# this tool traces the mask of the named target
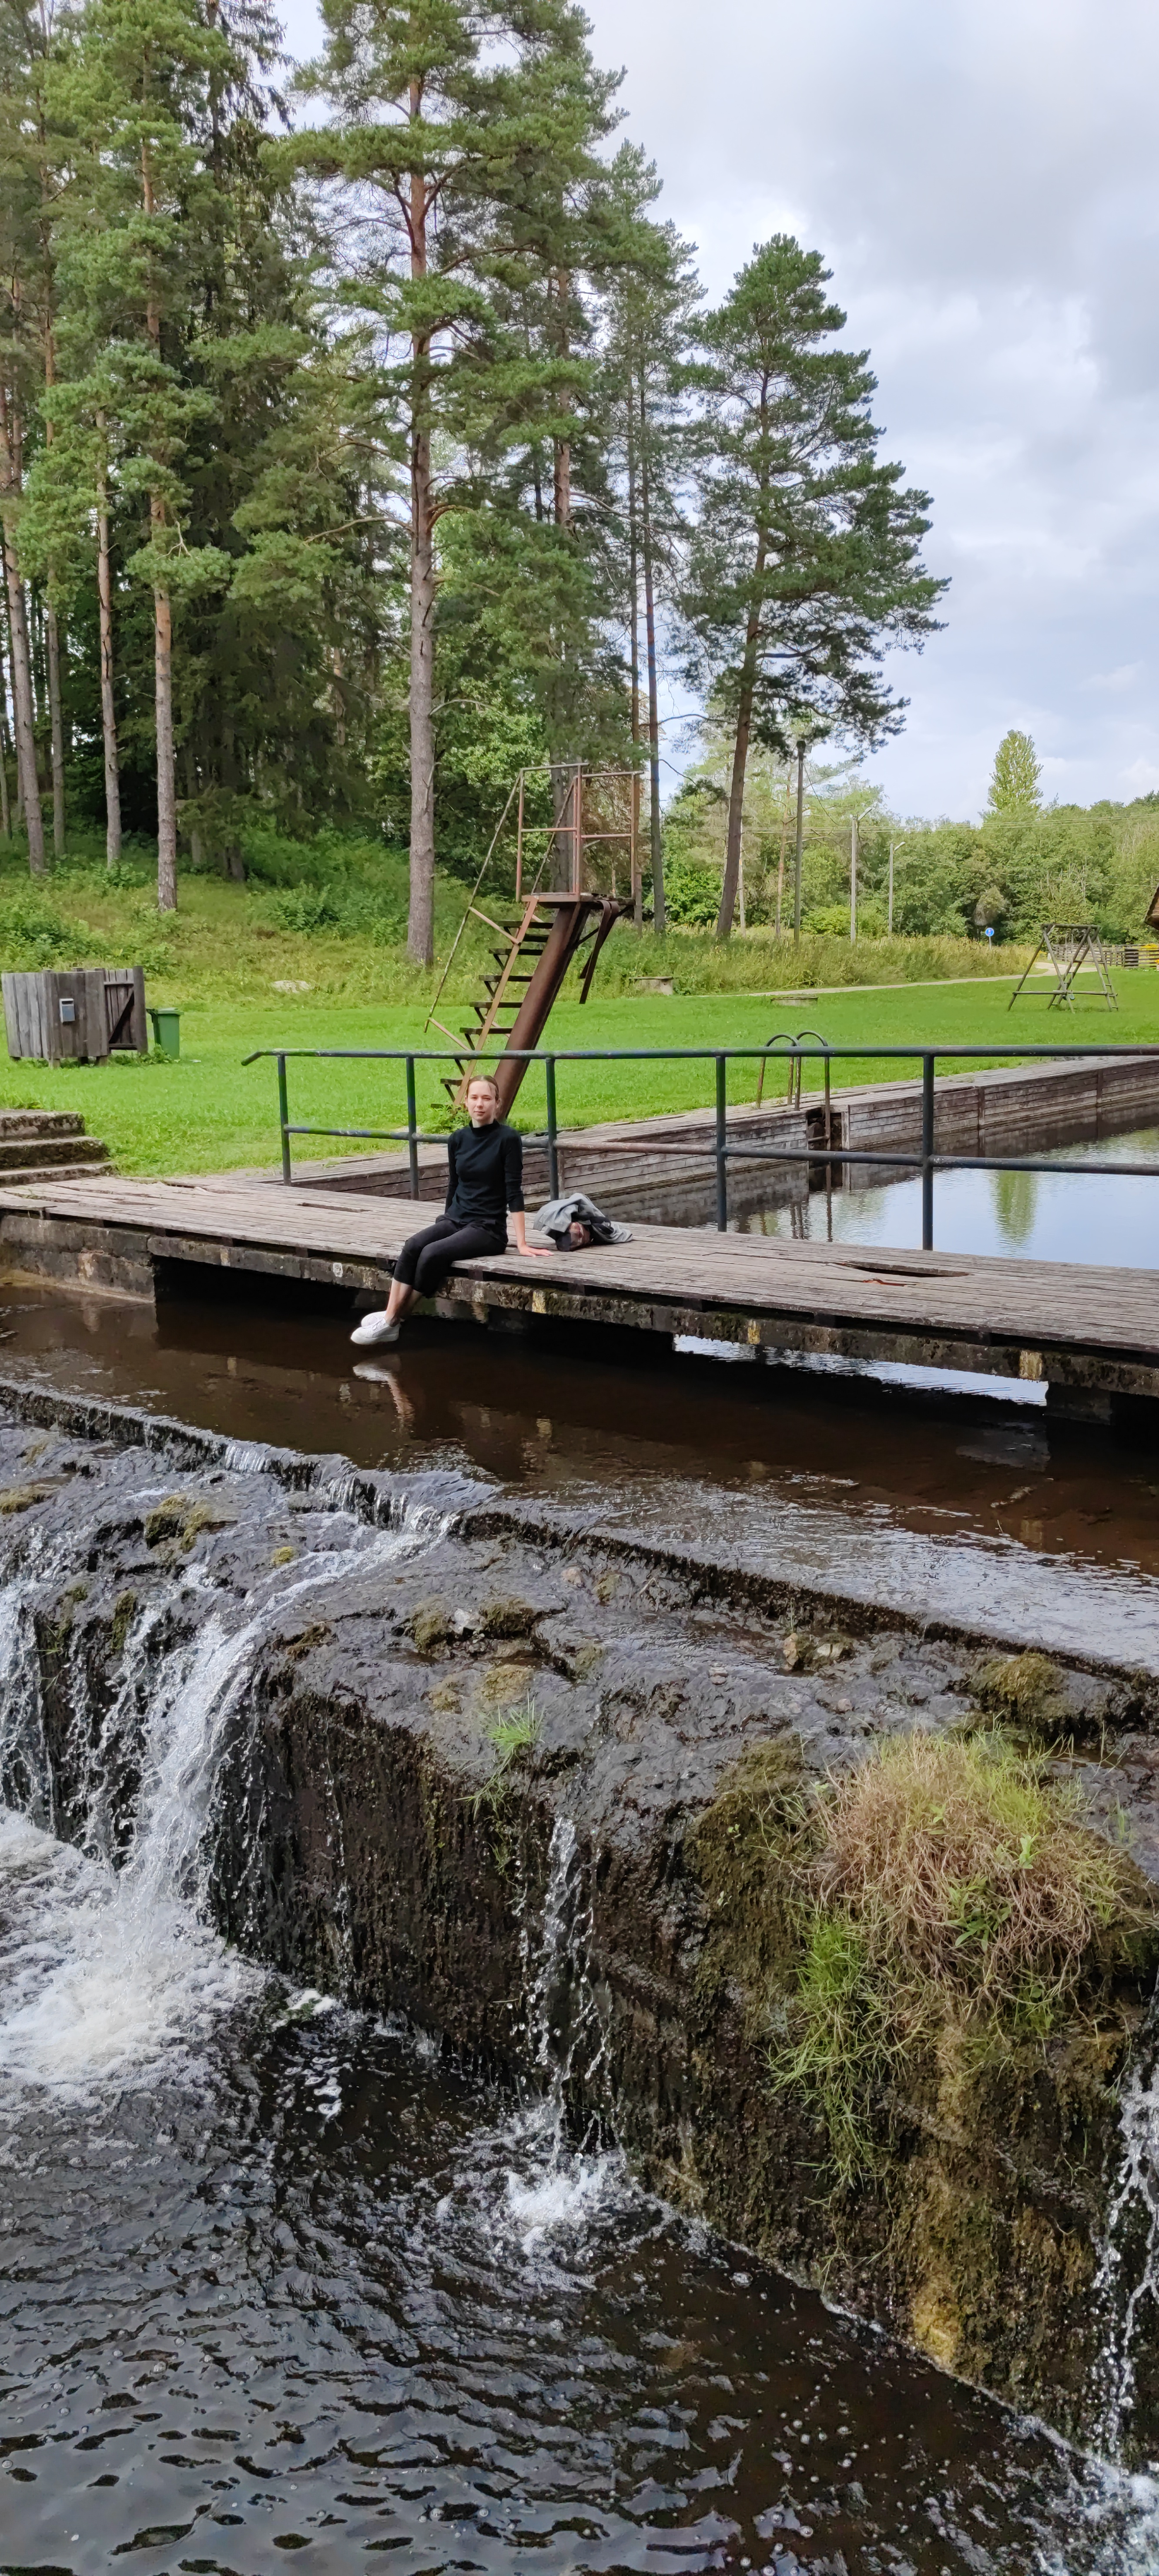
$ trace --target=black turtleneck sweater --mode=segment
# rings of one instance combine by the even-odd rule
[[[507,1210],[523,1211],[522,1176],[522,1142],[518,1133],[498,1120],[487,1127],[454,1129],[448,1140],[449,1177],[445,1212],[468,1223],[490,1226],[500,1235],[505,1235]]]

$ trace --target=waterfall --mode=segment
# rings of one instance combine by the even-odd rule
[[[252,1672],[272,1627],[291,1610],[423,1545],[427,1531],[338,1523],[333,1544],[308,1549],[289,1566],[266,1572],[239,1603],[194,1564],[156,1582],[124,1638],[118,1687],[108,1709],[93,1704],[79,1637],[68,1648],[74,1715],[68,1741],[76,1828],[70,1842],[58,1842],[59,1795],[49,1749],[34,1613],[91,1560],[100,1506],[89,1524],[72,1527],[66,1537],[13,1544],[0,1576],[0,1766],[8,1786],[9,1810],[0,1812],[0,1872],[17,1903],[3,1909],[13,1920],[0,1939],[0,2069],[23,2081],[84,2090],[89,2083],[146,2081],[160,2057],[193,2068],[209,2022],[259,1990],[263,1973],[228,1949],[208,1925],[209,1820],[219,1759],[243,1715]],[[125,1780],[136,1784],[125,1816]]]
[[[559,2136],[563,2138],[570,2098],[575,2092],[590,2109],[585,2144],[599,2127],[606,2062],[606,2036],[591,1978],[590,1953],[593,1918],[592,1896],[581,1864],[575,1825],[561,1814],[554,1821],[548,1849],[548,1869],[537,1951],[529,1960],[526,2018],[531,2063],[544,2077],[548,2101]]]
[[[1125,2083],[1120,2106],[1119,2132],[1121,2156],[1115,2187],[1109,2203],[1103,2249],[1094,2287],[1095,2309],[1109,2320],[1099,2366],[1100,2389],[1099,2440],[1109,2458],[1130,2450],[1136,2390],[1136,2348],[1146,2303],[1159,2308],[1159,1995],[1153,1999],[1140,2040],[1142,2054]]]
[[[600,1996],[592,1978],[593,1887],[571,1819],[559,1814],[552,1825],[542,1906],[534,1916],[525,1888],[521,1890],[524,2034],[528,2061],[542,2087],[505,2128],[501,2200],[490,2219],[497,2235],[515,2235],[525,2257],[537,2259],[566,2245],[573,2253],[595,2223],[645,2204],[620,2148],[605,2143],[614,2133],[606,2031]],[[577,2142],[571,2128],[577,2110],[586,2121]]]

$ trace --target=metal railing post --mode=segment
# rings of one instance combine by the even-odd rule
[[[717,1212],[717,1231],[727,1231],[728,1219],[727,1138],[726,1130],[727,1108],[727,1056],[719,1052],[716,1057],[716,1137],[715,1141]]]
[[[548,1161],[549,1175],[549,1195],[553,1200],[560,1196],[557,1132],[556,1064],[554,1054],[546,1058],[545,1069]]]
[[[933,1212],[935,1111],[934,1052],[926,1051],[922,1058],[922,1249],[934,1248]]]
[[[417,1134],[417,1108],[415,1062],[413,1054],[406,1057],[406,1087],[410,1192],[412,1199],[418,1200],[420,1193]]]
[[[282,1174],[283,1183],[289,1185],[292,1181],[291,1151],[289,1132],[286,1056],[279,1053],[277,1060],[279,1115],[281,1142]]]

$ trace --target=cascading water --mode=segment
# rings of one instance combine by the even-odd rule
[[[525,2258],[539,2259],[562,2237],[573,2246],[585,2228],[631,2206],[637,2219],[648,2202],[632,2181],[624,2154],[606,2140],[614,2134],[613,2108],[607,2074],[607,2040],[599,1998],[591,1976],[592,1892],[572,1820],[560,1814],[554,1821],[548,1845],[546,1879],[541,1907],[531,1906],[524,1886],[519,1893],[524,1991],[524,2051],[540,2090],[508,2121],[506,2135],[510,2153],[497,2203],[491,2194],[490,2223],[498,2237],[515,2235]]]
[[[83,2086],[90,2079],[144,2080],[162,2052],[193,2062],[212,2018],[256,1993],[262,1974],[230,1952],[209,1927],[207,1826],[219,1758],[244,1706],[249,1677],[273,1624],[363,1574],[413,1553],[427,1534],[421,1526],[376,1531],[335,1518],[329,1543],[310,1548],[290,1567],[266,1571],[230,1616],[200,1567],[184,1568],[139,1609],[124,1638],[120,1683],[108,1709],[90,1709],[75,1649],[71,1667],[78,1709],[72,1796],[78,1822],[72,1846],[53,1841],[61,1796],[47,1748],[36,1612],[90,1560],[95,1528],[86,1520],[50,1548],[13,1546],[0,1574],[0,1767],[20,1806],[3,1817],[4,1859],[23,1882],[19,1932],[0,1950],[6,1973],[0,2016],[0,2068],[29,2082]],[[113,1793],[138,1769],[138,1784],[127,1821]]]
[[[1092,2477],[1058,2446],[684,2223],[633,2184],[611,2131],[604,1997],[592,1966],[593,1863],[567,1817],[524,1880],[523,2055],[537,2092],[517,2111],[441,2060],[436,2046],[293,1990],[230,1952],[207,1921],[215,1814],[251,1718],[250,1691],[275,1632],[337,1617],[352,1593],[383,1603],[401,1564],[438,1526],[374,1527],[344,1508],[337,1478],[308,1494],[281,1555],[278,1490],[249,1451],[224,1458],[196,1497],[229,1502],[233,1477],[255,1489],[223,1577],[212,1551],[166,1562],[140,1547],[140,1517],[164,1495],[123,1466],[66,1492],[49,1538],[32,1519],[5,1524],[0,1576],[0,1759],[19,1812],[0,1816],[0,2159],[4,2206],[0,2298],[0,2507],[6,2562],[99,2576],[129,2553],[138,2576],[170,2576],[182,2566],[273,2576],[299,2548],[334,2576],[385,2550],[405,2576],[568,2576],[615,2567],[668,2576],[749,2565],[783,2576],[1152,2576],[1159,2548],[1156,2498],[1143,2483]],[[140,1565],[132,1608],[104,1575],[131,1521]],[[116,1609],[119,1661],[90,1663],[91,1634]]]
[[[1104,2247],[1094,2287],[1095,2302],[1107,2320],[1101,2363],[1102,2393],[1100,2435],[1108,2457],[1120,2457],[1130,2441],[1137,2396],[1138,2347],[1146,2309],[1159,2307],[1159,1995],[1155,1996],[1139,2043],[1140,2057],[1123,2088],[1119,2127],[1121,2161],[1108,2212]]]

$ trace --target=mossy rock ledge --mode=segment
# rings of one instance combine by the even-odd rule
[[[1080,2437],[1099,2438],[1107,2413],[1101,2256],[1120,2169],[1121,2090],[1147,2063],[1147,2013],[1159,1959],[1159,1691],[1149,1679],[981,1651],[977,1639],[928,1638],[884,1612],[812,1599],[788,1579],[740,1590],[460,1480],[450,1496],[459,1516],[408,1554],[371,1550],[278,1619],[275,1584],[343,1523],[449,1497],[436,1478],[339,1477],[274,1460],[268,1473],[197,1462],[191,1436],[168,1464],[119,1442],[106,1410],[93,1440],[71,1425],[39,1451],[42,1491],[13,1521],[9,1565],[26,1564],[30,1522],[50,1538],[32,1605],[40,1680],[35,1728],[11,1738],[2,1793],[67,1839],[82,1840],[97,1801],[113,1852],[128,1844],[145,1755],[151,1666],[203,1623],[208,1584],[224,1621],[240,1624],[258,1583],[272,1588],[249,1683],[230,1720],[208,1821],[212,1907],[222,1933],[247,1952],[371,2012],[401,2011],[465,2057],[505,2073],[530,2072],[526,1953],[564,1850],[573,1936],[551,2013],[564,2045],[578,2001],[602,2023],[603,2050],[577,2049],[568,2082],[576,2123],[599,2116],[653,2187],[776,2265],[892,2329],[939,2364]],[[884,1929],[836,1888],[825,1801],[911,1744],[982,1749],[1003,1798],[1058,1801],[1060,1868],[1076,1853],[1091,1879],[1064,1980],[1033,1968],[990,2009],[986,1964],[1023,1898],[961,1896],[963,1948],[975,1943],[978,1994],[956,1964],[926,2010],[919,1949],[902,1909]],[[825,2085],[800,2073],[808,1989],[832,1926],[845,1965],[901,1947],[904,2045],[868,2053],[866,2082],[839,2076],[848,2125],[839,2138]],[[1126,2453],[1159,2452],[1159,2307],[1139,2300]],[[27,1486],[30,1432],[11,1404],[0,1430],[0,1482]],[[878,1986],[843,1986],[853,2049],[884,2027]],[[1120,2239],[1119,2303],[1147,2260],[1146,2230],[1130,2223]],[[1031,1883],[1048,1832],[1027,1806],[1015,1861]],[[163,1504],[175,1527],[164,1545],[146,1522]]]

